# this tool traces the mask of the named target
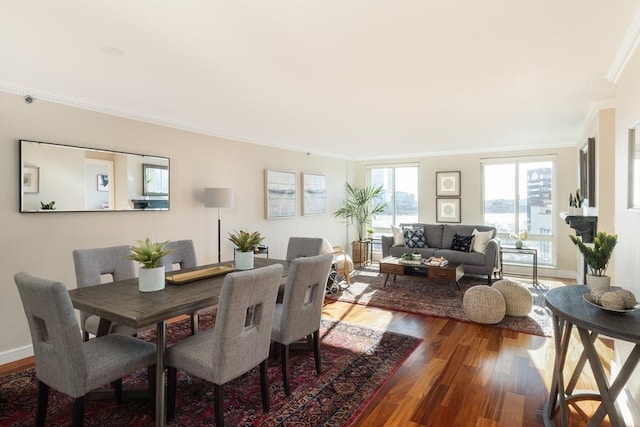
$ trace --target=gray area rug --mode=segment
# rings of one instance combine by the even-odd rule
[[[397,276],[394,283],[392,274],[388,279],[386,287],[382,288],[387,274],[380,274],[376,264],[356,271],[351,280],[352,284],[348,287],[343,280],[340,292],[326,295],[327,299],[437,317],[449,318],[472,323],[463,310],[463,293],[472,286],[488,284],[486,278],[464,276],[460,282],[460,290],[452,288],[449,284],[430,280],[422,276]],[[522,278],[510,278],[524,284],[532,292],[534,304],[531,312],[528,317],[514,317],[508,316],[502,321],[494,326],[520,332],[543,336],[552,336],[551,312],[545,307],[544,295],[550,284],[534,287],[529,280]],[[550,287],[563,284],[555,283]]]

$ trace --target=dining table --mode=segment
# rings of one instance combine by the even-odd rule
[[[139,292],[137,278],[112,282],[69,290],[69,294],[74,308],[101,318],[97,336],[106,335],[112,322],[138,329],[154,325],[157,331],[156,348],[156,367],[155,426],[164,426],[166,413],[164,371],[164,352],[166,348],[166,333],[167,321],[178,316],[192,313],[198,310],[217,305],[220,295],[225,274],[218,274],[210,276],[193,279],[178,284],[168,280],[163,290],[151,292]],[[235,271],[233,261],[201,266],[191,269],[180,270],[179,273],[196,273],[200,271],[213,271],[217,268],[225,272]],[[254,268],[277,264],[283,265],[283,278],[288,275],[289,261],[275,259],[255,258]],[[168,272],[166,278],[170,278],[177,272]]]

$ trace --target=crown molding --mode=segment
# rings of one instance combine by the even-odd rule
[[[593,102],[590,104],[584,119],[582,129],[580,134],[578,137],[575,146],[581,146],[584,144],[583,137],[592,122],[596,117],[600,110],[612,108],[615,108],[615,98],[610,98],[604,100]]]
[[[615,57],[606,76],[608,80],[615,84],[624,70],[625,67],[633,54],[640,44],[640,7],[626,32]]]

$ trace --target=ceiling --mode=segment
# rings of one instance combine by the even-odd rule
[[[235,140],[358,160],[576,145],[595,107],[612,104],[615,84],[607,77],[619,72],[628,39],[636,40],[640,19],[640,0],[474,1],[128,1],[26,1],[0,0],[0,90],[61,103]]]

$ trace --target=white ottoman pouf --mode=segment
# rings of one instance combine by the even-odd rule
[[[463,300],[463,308],[466,315],[474,322],[486,324],[493,324],[498,323],[504,319],[506,310],[506,306],[505,301],[502,295],[498,290],[486,285],[478,285],[470,288],[464,293]]]
[[[495,282],[492,287],[501,293],[506,303],[506,316],[524,317],[528,316],[532,309],[533,305],[533,297],[530,291],[523,285],[515,281],[507,279],[502,279]]]

